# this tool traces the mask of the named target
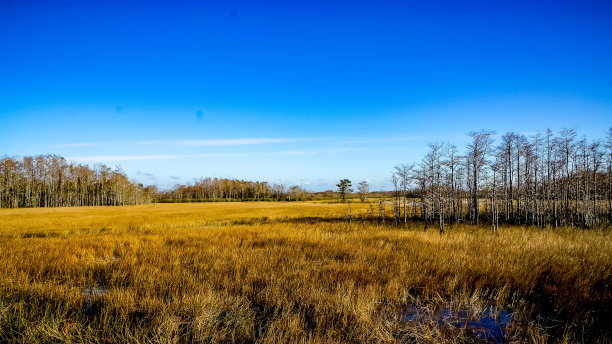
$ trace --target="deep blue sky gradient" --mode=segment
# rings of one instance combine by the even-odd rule
[[[310,1],[181,3],[177,2],[41,2],[1,0],[0,5],[0,155],[17,156],[52,152],[86,163],[120,164],[133,179],[165,186],[203,176],[230,177],[299,184],[314,191],[332,187],[339,178],[368,179],[378,188],[385,187],[394,164],[421,159],[428,142],[449,141],[464,147],[469,131],[485,128],[498,132],[515,131],[529,134],[550,129],[573,128],[586,137],[600,137],[612,123],[612,1],[512,1],[344,2]]]

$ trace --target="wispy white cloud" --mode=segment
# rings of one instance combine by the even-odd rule
[[[221,157],[234,157],[258,155],[265,156],[291,156],[309,154],[316,154],[316,152],[281,151],[279,152],[270,152],[248,153],[235,153],[187,154],[165,155],[105,155],[83,156],[68,157],[67,160],[88,163],[126,161],[149,160],[180,159],[185,159]]]
[[[103,145],[103,143],[97,142],[91,142],[87,143],[77,143],[63,144],[59,144],[53,145],[56,147],[77,147],[94,146],[98,146]]]
[[[235,139],[221,139],[199,140],[178,140],[172,141],[175,145],[196,146],[221,146],[244,145],[257,145],[261,144],[282,143],[316,140],[312,138],[237,138]]]
[[[67,157],[67,160],[86,163],[109,162],[127,161],[148,160],[156,160],[190,158],[188,159],[199,158],[239,157],[250,156],[286,156],[284,157],[324,154],[335,154],[371,150],[368,148],[360,148],[343,147],[339,148],[329,148],[321,150],[308,150],[286,151],[259,152],[239,153],[218,153],[196,154],[180,154],[158,155],[101,155],[81,156]]]
[[[56,147],[73,147],[96,146],[123,145],[154,145],[158,144],[184,146],[223,146],[246,145],[257,145],[266,144],[283,143],[319,140],[316,138],[234,138],[232,139],[196,139],[164,140],[153,140],[131,141],[118,141],[102,142],[80,143],[57,144]]]
[[[190,159],[196,158],[231,157],[258,156],[300,156],[320,154],[320,152],[315,150],[309,151],[289,151],[267,152],[235,153],[202,154],[191,154],[187,155],[183,154],[175,155],[104,155],[82,156],[67,157],[67,160],[86,163],[109,162],[126,161],[149,160],[156,160],[189,158]],[[352,151],[354,150],[325,150],[324,153],[336,153]]]
[[[74,161],[90,163],[100,162],[119,161],[151,160],[169,159],[176,158],[180,158],[191,157],[186,155],[103,155],[98,155],[96,156],[84,156],[68,157],[67,160]]]

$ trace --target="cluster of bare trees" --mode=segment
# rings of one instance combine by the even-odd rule
[[[124,172],[118,167],[114,169],[104,165],[89,166],[67,162],[65,158],[55,155],[41,155],[22,159],[0,158],[0,208],[80,206],[125,205],[148,203],[161,199],[170,199],[180,201],[190,199],[273,200],[284,201],[300,200],[310,196],[309,192],[298,186],[285,187],[281,184],[272,185],[266,182],[250,181],[231,179],[203,178],[184,185],[177,185],[170,190],[161,192],[154,186],[146,186],[130,181]]]
[[[292,201],[299,200],[310,195],[307,191],[298,186],[292,186],[288,188],[281,184],[269,184],[268,182],[250,181],[221,178],[202,178],[191,183],[184,185],[177,185],[171,190],[162,193],[160,196],[163,199],[184,200],[189,199],[222,199],[245,200],[283,200]]]
[[[157,194],[155,187],[145,187],[130,181],[120,168],[112,169],[104,165],[98,165],[92,169],[85,165],[68,163],[64,158],[56,155],[40,155],[21,159],[5,158],[0,158],[0,208],[79,206],[114,205],[123,205],[145,203],[151,202]]]
[[[540,226],[566,226],[595,227],[612,223],[612,127],[604,140],[579,138],[574,130],[563,130],[556,134],[549,130],[544,133],[528,136],[518,133],[505,133],[496,144],[493,132],[484,130],[470,133],[471,140],[462,155],[456,145],[445,143],[430,144],[428,154],[418,163],[396,165],[392,177],[394,192],[393,212],[396,222],[419,218],[429,225],[437,224],[442,233],[447,223],[469,222],[477,224],[483,220],[491,224],[493,231],[497,231],[499,222]],[[172,199],[297,200],[310,196],[308,192],[297,186],[272,185],[266,182],[211,178],[200,179],[186,185],[177,185],[172,189],[161,193],[154,187],[131,182],[120,168],[112,169],[104,165],[90,166],[71,163],[56,155],[41,155],[19,159],[0,158],[0,208],[106,205],[121,205],[147,203],[160,198]],[[364,202],[370,192],[366,181],[359,184],[359,196]],[[350,181],[346,180],[344,193],[338,184],[342,195],[352,191]]]
[[[471,139],[462,155],[454,144],[442,143],[430,144],[428,152],[420,163],[396,165],[392,178],[395,189],[395,216],[397,221],[411,217],[424,219],[428,225],[438,224],[440,231],[444,232],[446,223],[469,222],[476,224],[484,220],[491,224],[493,231],[497,231],[499,222],[540,226],[565,226],[594,227],[612,223],[612,127],[604,140],[597,139],[590,141],[585,138],[579,138],[574,130],[563,130],[555,135],[551,130],[530,136],[512,132],[504,134],[496,145],[493,132],[484,130],[470,133]]]

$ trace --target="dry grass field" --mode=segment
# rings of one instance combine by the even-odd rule
[[[501,227],[498,235],[491,234],[487,227],[449,226],[444,236],[415,222],[407,226],[381,225],[368,217],[368,204],[352,204],[352,213],[360,218],[348,223],[346,204],[247,202],[235,203],[160,204],[143,206],[0,210],[0,343],[401,343],[520,342],[549,343],[610,342],[612,307],[612,239],[609,230],[536,229],[521,227]]]

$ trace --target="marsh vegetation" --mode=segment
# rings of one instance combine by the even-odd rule
[[[496,234],[487,226],[448,224],[444,236],[436,230],[425,230],[422,221],[396,224],[388,219],[383,225],[371,211],[376,203],[352,203],[352,221],[346,221],[348,205],[310,202],[253,202],[249,203],[204,203],[98,207],[7,209],[0,210],[0,342],[15,343],[51,342],[124,343],[266,343],[303,342],[318,343],[527,342],[542,343],[609,342],[612,298],[612,243],[609,230],[585,230],[502,225]]]

